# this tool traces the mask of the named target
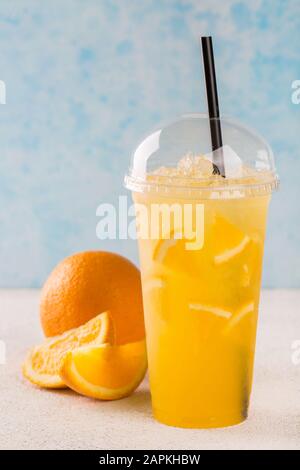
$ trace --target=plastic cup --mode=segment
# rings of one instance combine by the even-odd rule
[[[132,190],[137,214],[139,251],[141,268],[150,385],[154,417],[159,421],[172,426],[202,428],[228,426],[242,422],[247,416],[252,378],[266,220],[271,193],[278,185],[271,149],[266,142],[253,131],[228,118],[222,118],[223,148],[212,154],[208,116],[204,115],[188,115],[152,133],[138,146],[125,182],[126,187]],[[211,175],[212,161],[216,162],[222,157],[225,167],[225,178]]]

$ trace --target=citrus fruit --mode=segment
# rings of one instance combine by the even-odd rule
[[[253,301],[245,304],[235,313],[227,324],[223,332],[225,334],[229,334],[234,332],[235,327],[238,335],[242,332],[237,328],[242,327],[249,330],[250,326],[253,321],[253,317],[255,310],[255,305]]]
[[[251,241],[250,237],[243,232],[237,227],[224,218],[220,216],[216,216],[212,242],[212,246],[214,255],[214,261],[217,266],[221,264],[229,261],[241,253]]]
[[[126,396],[135,390],[142,380],[146,372],[147,366],[145,340],[123,345],[116,345],[104,344],[100,346],[88,346],[77,349],[68,353],[63,360],[60,372],[61,378],[63,382],[76,392],[86,396],[103,400],[115,400]]]
[[[202,240],[197,241],[196,237],[189,239],[183,237],[181,233],[171,232],[168,237],[158,240],[154,247],[152,257],[154,262],[158,264],[163,265],[165,269],[172,270],[178,273],[184,272],[192,275],[200,273],[203,262]]]
[[[66,353],[74,349],[87,344],[98,345],[107,342],[114,342],[114,330],[111,318],[109,312],[105,312],[100,314],[85,324],[77,328],[69,330],[61,335],[48,339],[42,344],[31,349],[23,365],[23,373],[25,377],[35,384],[47,388],[64,388],[65,386],[59,375],[59,371],[62,360]]]
[[[251,355],[253,354],[253,350],[251,349],[255,343],[256,329],[257,317],[257,308],[252,300],[244,303],[241,307],[236,310],[232,317],[222,331],[224,339],[226,339],[233,345],[238,346],[244,350],[248,350],[248,354]]]
[[[40,306],[40,316],[43,329],[46,336],[54,336],[84,324],[99,313],[107,310],[111,312],[115,327],[117,345],[137,341],[145,338],[140,274],[139,270],[127,259],[117,254],[101,251],[90,251],[75,254],[61,261],[50,275],[42,290]]]
[[[191,310],[195,310],[201,312],[205,312],[210,313],[218,317],[220,317],[228,319],[233,315],[230,311],[214,306],[201,304],[197,302],[191,302],[193,303],[189,303],[189,307]]]

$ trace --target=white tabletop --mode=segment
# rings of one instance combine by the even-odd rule
[[[193,449],[300,449],[300,364],[292,360],[292,343],[300,339],[300,290],[275,290],[262,292],[254,383],[249,418],[245,423],[231,428],[211,430],[191,430],[168,427],[155,422],[152,418],[148,385],[146,380],[131,397],[113,402],[102,402],[82,397],[70,391],[48,391],[33,387],[21,377],[20,365],[28,347],[40,341],[42,336],[39,324],[38,306],[39,290],[1,290],[0,295],[0,340],[6,344],[6,363],[0,366],[0,449]]]

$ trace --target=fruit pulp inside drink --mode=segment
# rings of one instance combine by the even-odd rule
[[[213,200],[181,200],[135,193],[135,202],[145,207],[149,226],[148,237],[140,234],[139,241],[150,382],[153,410],[156,418],[166,424],[183,427],[220,427],[239,423],[246,418],[251,388],[260,287],[266,216],[270,196],[264,196],[235,199]],[[155,229],[155,225],[161,225],[161,219],[155,218],[151,212],[153,205],[166,204],[170,207],[175,203],[183,209],[187,204],[191,205],[195,233],[203,231],[204,239],[201,247],[190,249],[192,240],[184,237],[184,218],[179,222],[171,215],[167,232]],[[197,220],[196,209],[199,205],[203,207],[203,217]],[[154,225],[154,233],[161,233],[157,238],[150,237],[150,227]]]

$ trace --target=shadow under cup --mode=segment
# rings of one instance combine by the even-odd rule
[[[189,115],[150,135],[137,149],[125,185],[132,190],[136,209],[150,383],[154,418],[171,426],[202,428],[227,426],[239,423],[247,417],[252,381],[266,219],[272,190],[278,187],[271,150],[263,140],[251,131],[229,120],[222,123],[227,173],[225,178],[209,175],[213,155],[207,152],[209,145],[208,118],[203,115]],[[251,147],[252,157],[248,154],[247,145]],[[244,146],[238,144],[244,139]]]

